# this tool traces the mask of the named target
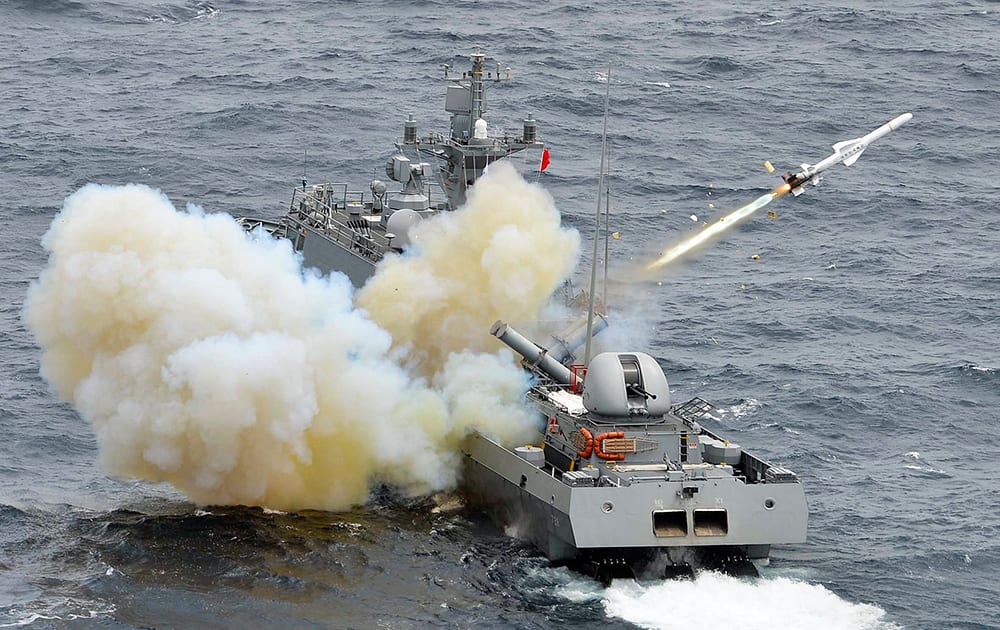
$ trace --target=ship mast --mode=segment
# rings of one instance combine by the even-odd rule
[[[416,131],[416,121],[411,118],[405,123],[403,143],[398,148],[411,147],[423,158],[432,158],[440,164],[437,173],[438,183],[447,196],[449,209],[455,209],[465,203],[467,191],[482,175],[486,167],[493,162],[529,148],[541,150],[545,145],[536,138],[536,121],[529,115],[523,122],[523,130],[520,137],[506,135],[490,137],[484,116],[488,110],[487,87],[490,82],[497,83],[508,80],[511,72],[509,66],[502,69],[499,63],[492,69],[487,67],[485,54],[477,48],[470,57],[471,69],[463,72],[460,76],[450,76],[452,69],[450,65],[444,65],[445,79],[448,83],[446,90],[445,109],[451,116],[450,132],[448,136],[437,134],[419,138]]]
[[[589,365],[591,356],[592,336],[593,332],[595,301],[599,239],[601,219],[601,198],[603,191],[607,152],[607,130],[609,107],[610,81],[611,68],[609,63],[606,79],[606,92],[599,181],[596,209],[593,253],[590,286],[585,356],[584,364]]]

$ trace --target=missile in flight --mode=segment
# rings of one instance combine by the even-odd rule
[[[814,165],[805,163],[801,164],[799,171],[786,173],[781,176],[789,188],[783,192],[790,192],[797,197],[804,192],[803,185],[811,181],[814,185],[818,185],[821,179],[820,174],[834,165],[841,164],[848,166],[854,164],[870,144],[898,128],[913,118],[911,113],[904,113],[862,137],[839,142],[833,145],[833,153]]]

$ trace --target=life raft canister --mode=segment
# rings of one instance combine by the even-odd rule
[[[624,432],[620,431],[608,432],[598,435],[594,440],[594,452],[600,459],[621,461],[625,459],[625,453],[607,453],[602,450],[603,440],[610,439],[624,438]]]

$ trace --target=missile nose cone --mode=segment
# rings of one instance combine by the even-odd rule
[[[898,128],[907,122],[912,119],[912,113],[904,113],[890,121],[888,124],[891,129],[894,130]]]

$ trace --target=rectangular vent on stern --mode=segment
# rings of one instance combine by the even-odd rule
[[[680,537],[687,536],[688,532],[687,512],[684,510],[659,510],[652,513],[654,535],[657,537]]]
[[[694,519],[694,532],[696,536],[724,536],[728,534],[728,517],[726,509],[696,509],[693,515]]]

